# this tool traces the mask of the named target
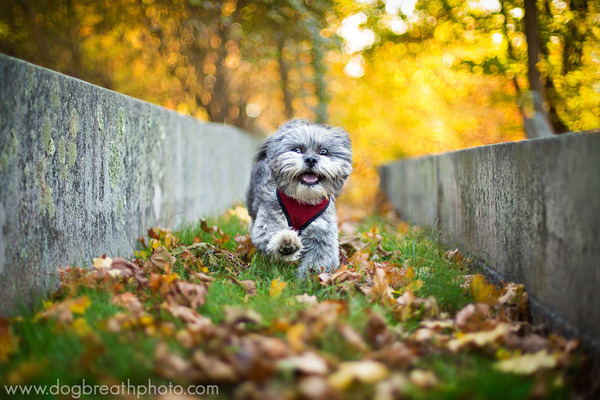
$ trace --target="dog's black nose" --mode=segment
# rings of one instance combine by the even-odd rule
[[[306,157],[304,161],[305,161],[306,165],[311,168],[316,164],[318,160],[314,157],[313,156],[310,156]]]

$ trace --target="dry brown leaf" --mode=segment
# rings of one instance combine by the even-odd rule
[[[119,295],[114,296],[111,303],[125,308],[131,312],[132,314],[136,315],[142,312],[144,308],[139,299],[133,294],[129,292],[126,292]]]
[[[325,375],[330,371],[327,363],[323,357],[313,352],[305,352],[300,355],[281,359],[277,364],[277,368],[286,371],[296,371],[304,374]]]
[[[375,275],[373,281],[373,285],[369,294],[371,301],[386,304],[384,305],[389,305],[393,304],[395,300],[393,296],[393,291],[389,284],[386,274],[385,270],[382,268],[376,267],[375,271]]]
[[[144,264],[144,269],[150,272],[154,272],[165,273],[170,274],[173,267],[176,261],[175,257],[173,257],[165,247],[160,246],[154,250],[150,257]]]
[[[444,256],[450,261],[456,263],[460,263],[463,259],[464,258],[461,252],[460,252],[457,247],[456,249],[445,251]]]
[[[232,326],[240,324],[244,324],[248,323],[259,324],[262,322],[262,317],[259,313],[252,309],[246,308],[234,307],[228,306],[224,306],[225,323]]]
[[[493,329],[498,324],[497,320],[491,318],[491,309],[486,303],[471,303],[462,308],[455,316],[455,322],[458,328],[464,332],[475,332]]]
[[[409,378],[410,382],[420,388],[425,389],[430,389],[438,385],[438,379],[434,372],[429,370],[413,369],[409,374]]]
[[[179,355],[171,352],[166,342],[160,342],[156,345],[154,359],[155,371],[160,375],[179,382],[191,382],[198,381],[202,376],[199,371],[195,369],[191,362]]]
[[[244,281],[239,281],[240,286],[245,290],[247,295],[249,296],[253,296],[257,295],[257,287],[255,282],[251,280],[242,280]]]
[[[368,345],[364,341],[361,335],[350,325],[346,323],[341,322],[337,324],[337,329],[340,334],[349,344],[355,348],[360,351],[364,351],[368,350]]]
[[[261,335],[257,335],[255,339],[258,348],[260,353],[265,355],[273,359],[277,359],[289,356],[291,352],[290,346],[283,340],[279,338],[275,337]]]
[[[350,361],[339,363],[338,370],[329,376],[328,381],[331,386],[337,389],[345,389],[352,383],[356,381],[364,383],[374,383],[385,379],[389,374],[388,368],[382,363],[372,360],[362,360],[358,361]]]
[[[179,318],[186,322],[189,328],[194,331],[205,331],[212,327],[212,321],[208,318],[199,314],[196,310],[185,306],[174,304],[169,304],[165,302],[161,306],[172,314],[174,318]]]
[[[406,368],[412,365],[418,358],[414,350],[409,347],[401,341],[395,341],[372,354],[375,360],[383,362],[387,365],[394,368]]]
[[[394,341],[394,337],[388,328],[388,326],[383,316],[372,310],[368,310],[369,318],[365,331],[365,337],[367,342],[377,349],[378,349]]]
[[[166,293],[165,297],[168,303],[186,305],[194,309],[206,303],[206,296],[208,293],[208,287],[204,284],[197,284],[186,282],[177,282],[173,285],[171,285],[169,291]]]
[[[472,345],[478,348],[482,348],[487,345],[496,344],[503,341],[511,331],[511,327],[507,324],[500,323],[494,329],[486,331],[468,333],[466,334],[457,334],[457,337],[448,342],[447,346],[450,351],[456,352],[468,345]]]
[[[300,378],[297,384],[298,390],[303,397],[303,398],[315,400],[329,400],[337,398],[337,394],[329,384],[325,377],[314,375],[308,375]]]
[[[314,305],[318,304],[317,296],[313,295],[309,295],[306,293],[301,294],[303,295],[299,295],[295,296],[295,298],[298,303],[310,305]]]
[[[240,378],[234,368],[227,363],[215,357],[208,356],[203,352],[199,350],[196,350],[192,357],[194,363],[207,379],[212,382],[223,383],[233,383],[239,380]]]

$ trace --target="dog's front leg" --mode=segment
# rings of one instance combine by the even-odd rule
[[[339,265],[339,243],[337,237],[337,230],[334,232],[318,232],[318,234],[311,232],[304,232],[303,237],[304,249],[301,263],[298,270],[298,277],[303,278],[309,273],[333,272]],[[327,238],[327,240],[322,239]]]
[[[259,251],[263,252],[275,259],[286,261],[295,261],[300,257],[303,246],[301,241],[296,231],[290,229],[287,225],[285,219],[279,218],[273,215],[269,215],[262,210],[259,210],[251,230],[251,239]]]

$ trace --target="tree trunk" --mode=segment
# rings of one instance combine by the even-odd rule
[[[536,0],[524,0],[525,10],[524,22],[525,24],[525,32],[527,44],[529,91],[521,97],[521,108],[523,115],[525,127],[525,131],[528,138],[547,137],[555,134],[544,106],[544,87],[541,74],[537,69],[536,65],[542,54],[542,49],[538,30]]]
[[[277,36],[278,55],[277,55],[279,68],[281,89],[283,96],[284,111],[287,119],[293,118],[294,114],[292,102],[292,96],[289,90],[288,86],[289,78],[289,74],[288,67],[284,59],[283,53],[284,51],[285,39],[281,31]]]

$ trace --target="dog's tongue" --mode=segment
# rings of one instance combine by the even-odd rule
[[[317,183],[318,179],[317,175],[312,173],[306,173],[302,175],[302,179],[304,183],[311,184]]]

